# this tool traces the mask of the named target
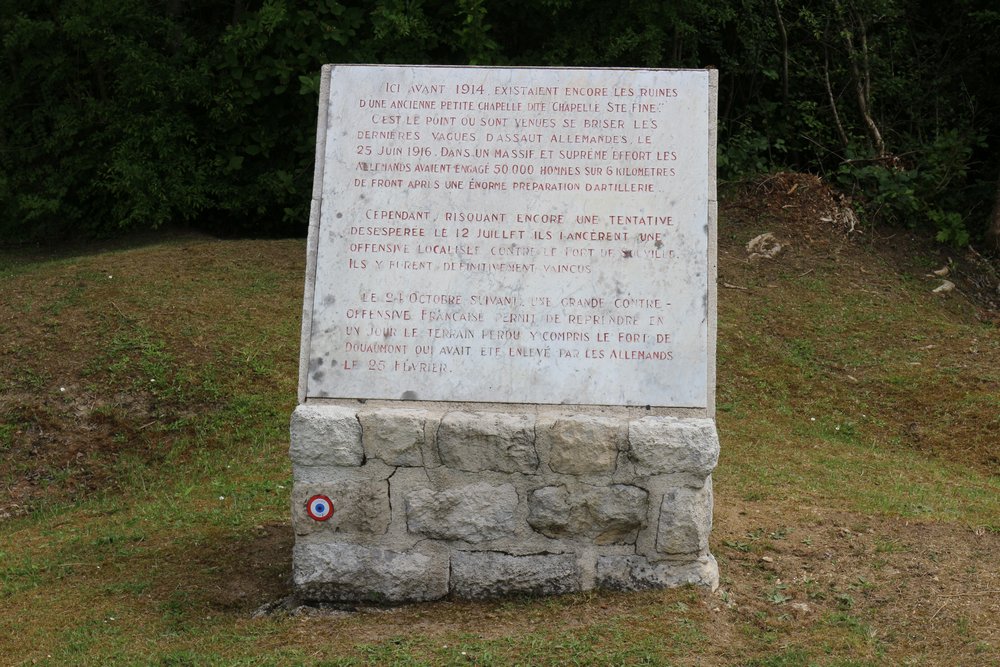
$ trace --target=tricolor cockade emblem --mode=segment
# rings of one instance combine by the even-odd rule
[[[333,504],[327,496],[323,495],[314,495],[306,502],[306,510],[308,515],[313,519],[317,521],[325,521],[332,517],[334,513],[334,509]]]

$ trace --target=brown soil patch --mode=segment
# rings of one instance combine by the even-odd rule
[[[960,249],[942,245],[906,229],[875,229],[863,223],[854,210],[853,202],[813,174],[781,172],[749,182],[732,184],[721,203],[722,214],[741,221],[766,220],[782,226],[788,235],[806,243],[805,257],[810,253],[841,255],[850,249],[840,242],[849,239],[855,247],[876,253],[898,272],[926,279],[928,289],[937,288],[945,279],[954,282],[957,292],[977,305],[979,318],[1000,324],[1000,257],[984,255],[972,247]],[[721,241],[725,240],[726,230],[722,230]]]
[[[724,497],[716,505],[712,550],[720,562],[723,585],[714,595],[694,590],[652,591],[635,594],[592,593],[564,597],[556,601],[479,602],[449,601],[388,608],[361,606],[356,612],[302,608],[284,645],[314,645],[317,637],[325,638],[316,655],[317,659],[349,656],[361,645],[411,639],[445,645],[462,637],[488,641],[522,637],[528,632],[569,638],[626,617],[637,634],[675,632],[680,619],[694,620],[708,637],[693,654],[675,659],[679,665],[743,665],[761,657],[826,646],[831,656],[864,656],[871,664],[988,665],[1000,660],[1000,534],[948,524],[921,523],[852,514],[826,508],[769,503],[728,503]],[[291,594],[287,579],[276,586],[275,563],[286,565],[292,537],[287,528],[272,527],[248,545],[254,563],[268,565],[247,568],[233,584],[230,571],[220,571],[217,585],[208,585],[206,602],[209,607],[250,613],[261,600]],[[770,636],[780,637],[780,643],[769,645]],[[215,553],[204,564],[218,561]]]
[[[723,614],[734,621],[754,624],[790,638],[817,626],[842,627],[849,631],[845,640],[869,649],[872,656],[895,656],[888,664],[903,664],[902,657],[919,658],[918,664],[987,664],[1000,648],[1000,534],[951,524],[915,523],[900,519],[862,516],[819,507],[775,507],[770,503],[726,504],[724,500],[716,506],[713,552],[719,557],[726,581],[721,591],[730,593]]]

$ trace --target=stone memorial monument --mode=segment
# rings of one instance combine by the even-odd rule
[[[302,330],[298,406],[291,419],[295,588],[303,599],[395,602],[524,593],[559,593],[599,588],[625,590],[693,583],[716,588],[719,574],[708,544],[713,508],[711,474],[720,452],[714,418],[716,299],[716,73],[709,70],[537,69],[337,65],[323,68]]]

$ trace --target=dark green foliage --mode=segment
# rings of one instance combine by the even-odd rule
[[[283,0],[244,3],[120,0],[64,0],[60,2],[0,0],[0,239],[16,241],[116,234],[131,228],[154,228],[170,222],[190,222],[221,233],[269,235],[303,233],[307,219],[314,147],[316,98],[320,66],[328,62],[466,62],[489,59],[485,8],[476,0],[440,4],[433,12],[417,2],[298,2]]]
[[[0,0],[0,238],[8,241],[112,234],[184,221],[223,233],[267,235],[303,233],[308,213],[319,68],[324,62],[348,62],[655,67],[717,67],[720,71],[720,171],[727,178],[778,168],[815,171],[837,181],[876,219],[933,229],[941,241],[962,245],[984,230],[995,193],[1000,137],[1000,12],[991,0],[928,3],[917,0],[693,0],[606,0],[245,0],[194,2],[190,0]]]
[[[83,2],[2,2],[0,33],[4,35],[0,58],[3,74],[0,107],[0,233],[7,238],[98,234],[139,225],[156,226],[174,218],[190,219],[211,204],[206,195],[213,175],[198,155],[199,127],[193,106],[203,84],[196,66],[199,45],[185,33],[183,24],[162,12],[154,12],[137,2],[114,0],[93,5]]]

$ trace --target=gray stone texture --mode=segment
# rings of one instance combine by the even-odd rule
[[[290,428],[290,456],[294,464],[306,466],[361,466],[364,461],[364,450],[362,446],[361,427],[354,409],[334,405],[299,405],[292,414]]]
[[[718,459],[718,441],[712,420],[669,417],[629,418],[594,414],[539,414],[453,411],[445,414],[423,410],[324,404],[299,406],[292,418],[290,451],[293,461],[292,520],[297,539],[294,557],[295,584],[302,597],[326,600],[400,602],[436,599],[448,594],[464,598],[486,598],[509,594],[557,594],[599,587],[626,590],[696,584],[715,588],[719,571],[707,548],[712,522],[711,472]],[[330,497],[335,513],[327,522],[315,522],[305,511],[306,500],[317,493]]]
[[[497,539],[513,534],[517,528],[515,517],[518,501],[516,489],[512,484],[493,486],[483,481],[472,485],[435,491],[431,489],[422,489],[411,492],[405,496],[406,522],[409,531],[429,538],[447,540],[462,540],[473,543]]]
[[[291,494],[292,524],[296,535],[306,535],[324,531],[378,535],[386,534],[390,521],[389,485],[386,480],[357,480],[318,484],[295,483]],[[307,515],[306,506],[308,499],[317,494],[325,495],[333,502],[334,514],[327,521],[316,521]]]
[[[550,486],[537,489],[530,493],[528,523],[532,528],[546,536],[555,539],[592,539],[597,545],[620,544],[634,544],[647,513],[648,493],[643,489],[628,485],[616,484],[606,487],[599,487],[582,485],[562,486]]]
[[[629,425],[630,458],[635,462],[637,475],[650,475],[676,473],[689,473],[704,477],[710,474],[718,462],[719,442],[714,421],[710,419],[679,419],[672,417],[651,416],[631,421]]]
[[[688,562],[663,561],[652,563],[642,556],[608,556],[598,558],[596,584],[598,588],[621,591],[674,587],[692,584],[706,587],[713,591],[717,589],[719,584],[718,566],[713,556],[709,554]]]
[[[362,427],[362,441],[366,459],[376,458],[391,466],[420,466],[424,464],[422,450],[425,440],[425,428],[428,412],[420,410],[372,410],[360,412],[358,416]]]
[[[478,552],[456,551],[451,558],[451,594],[461,598],[479,599],[515,594],[542,595],[569,593],[580,591],[580,580],[574,554],[513,555],[497,552]]]
[[[521,413],[513,414],[493,412],[449,412],[443,418],[438,430],[437,441],[441,461],[444,465],[458,470],[533,473],[537,471],[539,461],[534,442],[535,419],[533,415]]]
[[[702,489],[692,489],[684,487],[672,489],[665,493],[661,504],[656,543],[657,551],[667,554],[681,554],[707,552],[709,535],[711,531],[713,500],[711,481],[710,477]]]
[[[335,484],[343,481],[372,480],[385,480],[401,469],[389,466],[378,460],[368,460],[361,466],[312,466],[292,465],[294,483],[299,484]]]
[[[407,602],[435,600],[448,594],[449,560],[444,552],[430,552],[414,551],[400,552],[339,542],[310,543],[296,543],[293,553],[293,579],[298,595],[307,600],[330,600],[386,602]]]
[[[553,472],[576,475],[614,473],[619,450],[625,449],[627,433],[622,420],[585,415],[540,418],[536,429],[539,448],[549,452],[549,466]]]

